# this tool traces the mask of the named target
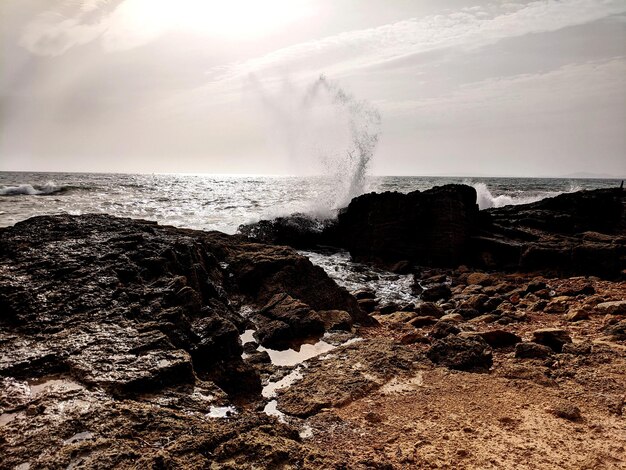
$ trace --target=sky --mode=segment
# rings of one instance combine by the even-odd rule
[[[377,146],[367,169],[377,175],[558,176],[584,174],[626,176],[626,0],[539,0],[535,1],[417,0],[0,0],[0,171],[174,172],[228,174],[307,174],[319,172],[331,158],[342,158],[354,133],[354,112],[375,110]],[[321,75],[353,103],[349,109],[311,92]]]

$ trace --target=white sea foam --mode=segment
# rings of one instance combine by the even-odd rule
[[[581,190],[580,186],[570,184],[569,190],[561,191],[544,191],[528,193],[529,192],[522,192],[507,194],[501,194],[497,196],[493,195],[486,183],[475,183],[471,185],[476,189],[477,195],[477,201],[480,210],[491,208],[496,208],[509,205],[518,205],[532,203],[548,198],[557,196],[561,194],[575,192]]]
[[[62,186],[58,186],[53,182],[48,182],[43,185],[34,186],[30,184],[23,184],[16,186],[4,186],[0,187],[0,196],[6,196],[31,195],[47,195],[62,191],[66,188]]]

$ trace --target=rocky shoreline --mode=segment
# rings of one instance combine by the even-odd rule
[[[587,191],[527,205],[478,212],[472,187],[449,186],[409,195],[366,195],[354,200],[335,222],[294,218],[265,222],[243,230],[249,237],[172,228],[149,222],[99,215],[35,217],[0,231],[0,468],[578,468],[626,468],[626,230],[623,191],[612,190]],[[308,259],[278,242],[300,248],[323,244],[347,248],[354,257],[413,277],[414,303],[395,304],[364,288],[348,293]]]

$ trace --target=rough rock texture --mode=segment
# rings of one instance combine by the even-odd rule
[[[377,339],[357,342],[353,345],[345,346],[334,351],[331,358],[324,360],[315,359],[309,362],[304,378],[278,394],[278,409],[291,415],[301,417],[311,416],[324,408],[343,406],[379,388],[393,377],[410,373],[415,368],[417,356],[413,350],[386,340]]]
[[[96,215],[34,217],[0,232],[0,441],[3,469],[28,463],[33,468],[63,468],[80,465],[91,468],[249,468],[334,466],[333,462],[303,445],[296,430],[258,413],[242,410],[228,418],[214,418],[230,400],[259,400],[262,382],[253,365],[243,360],[240,333],[251,325],[250,318],[259,320],[259,329],[276,320],[290,327],[284,339],[294,340],[324,331],[324,323],[314,310],[343,310],[343,322],[372,322],[358,307],[356,300],[332,281],[324,271],[290,249],[253,243],[243,237],[163,227],[151,222]]]
[[[345,210],[339,214],[332,238],[338,241],[338,246],[348,249],[354,258],[362,260],[389,262],[404,260],[426,265],[456,265],[463,259],[478,211],[476,203],[476,192],[472,187],[461,185],[447,185],[422,192],[416,191],[406,194],[388,192],[380,194],[367,194],[353,199]]]
[[[519,269],[529,271],[547,271],[558,274],[591,274],[611,278],[618,277],[626,267],[626,191],[617,188],[586,191],[560,195],[529,204],[491,209],[482,212],[479,232],[472,240],[471,250],[474,264],[497,269]]]
[[[592,190],[560,195],[533,203],[478,211],[475,189],[464,185],[445,185],[422,192],[366,194],[353,199],[347,208],[340,211],[336,221],[320,221],[308,219],[301,215],[263,222],[244,228],[245,233],[262,241],[305,248],[321,244],[348,249],[354,258],[389,267],[400,261],[404,270],[410,269],[411,264],[454,267],[464,263],[477,267],[502,270],[540,271],[558,275],[584,274],[618,278],[626,268],[626,192],[618,188]],[[487,273],[473,273],[469,284],[488,286],[492,281]]]
[[[428,358],[435,363],[441,365],[454,369],[463,370],[477,370],[481,371],[488,370],[492,364],[492,352],[485,340],[478,336],[465,338],[453,335],[449,335],[441,339],[436,340],[427,353]]]

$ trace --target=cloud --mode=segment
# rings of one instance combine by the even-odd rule
[[[79,18],[67,18],[58,13],[52,12],[41,13],[37,18],[26,25],[19,42],[21,46],[35,54],[45,56],[57,56],[63,54],[73,47],[91,42],[101,35],[107,28],[106,22],[100,22],[89,24],[83,24]]]
[[[495,43],[503,39],[529,34],[554,31],[567,27],[591,22],[610,16],[626,12],[626,3],[622,0],[571,0],[566,2],[551,0],[542,0],[527,4],[507,3],[495,6],[465,8],[445,15],[435,15],[407,20],[368,29],[352,31],[279,49],[266,55],[246,61],[212,68],[208,74],[215,79],[234,79],[252,73],[272,73],[320,71],[337,74],[357,68],[368,67],[415,54],[451,47],[475,48]]]
[[[376,103],[388,117],[398,117],[404,119],[411,116],[419,117],[424,126],[473,125],[486,125],[490,127],[502,125],[516,127],[522,121],[536,124],[545,120],[555,119],[555,115],[572,117],[584,110],[587,114],[592,109],[626,109],[626,90],[623,85],[626,74],[626,58],[620,57],[604,61],[594,61],[578,64],[570,64],[545,73],[524,74],[503,78],[493,78],[461,86],[454,92],[419,100],[381,101]]]

